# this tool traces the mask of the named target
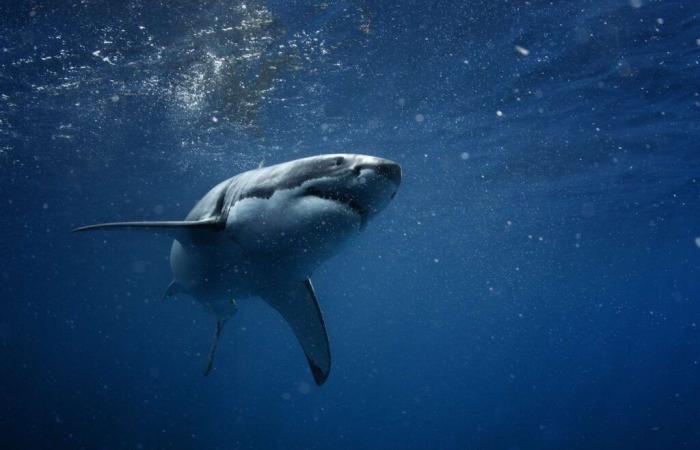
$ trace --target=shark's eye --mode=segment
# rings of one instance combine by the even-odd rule
[[[344,162],[344,158],[342,157],[337,157],[335,161],[335,166],[341,166]]]

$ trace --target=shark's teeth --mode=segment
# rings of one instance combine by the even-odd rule
[[[337,202],[344,204],[358,214],[361,218],[365,218],[367,213],[359,202],[350,195],[336,191],[324,191],[315,187],[308,187],[305,191],[305,195],[318,197],[320,198]]]

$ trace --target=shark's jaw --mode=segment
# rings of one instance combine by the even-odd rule
[[[303,195],[306,196],[317,197],[321,199],[336,202],[351,210],[360,217],[362,224],[366,222],[368,214],[366,209],[361,205],[360,201],[352,196],[352,194],[338,190],[325,190],[312,186],[304,189]]]
[[[226,217],[226,234],[234,241],[238,242],[247,255],[254,259],[282,262],[292,271],[310,274],[322,262],[337,252],[368,226],[368,222],[390,203],[400,184],[400,167],[391,161],[359,155],[344,155],[341,166],[334,165],[341,157],[325,157],[319,161],[313,160],[300,160],[295,164],[303,164],[301,168],[293,164],[268,168],[270,173],[266,174],[264,169],[243,175],[239,182],[249,186],[249,177],[269,176],[261,182],[271,191],[267,196],[249,195],[233,204]],[[309,170],[306,166],[310,164],[314,167],[329,166],[328,170]],[[274,180],[276,184],[268,183],[264,180]]]
[[[295,194],[300,198],[316,198],[339,205],[360,218],[363,228],[368,221],[381,210],[385,208],[394,197],[398,189],[401,179],[401,169],[399,165],[388,160],[360,155],[346,155],[337,159],[343,161],[340,167],[322,176],[308,179],[301,183]]]

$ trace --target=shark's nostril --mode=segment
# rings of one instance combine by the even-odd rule
[[[401,168],[398,164],[394,163],[382,163],[377,165],[375,170],[380,174],[386,177],[398,185],[401,180]]]

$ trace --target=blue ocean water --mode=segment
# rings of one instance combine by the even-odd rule
[[[1,448],[134,449],[564,449],[698,449],[700,441],[700,2],[651,0],[370,2],[356,1],[93,0],[48,2],[18,0],[0,3],[0,184],[2,264],[0,268],[0,444]],[[71,235],[72,227],[101,221],[181,219],[211,186],[241,171],[309,155],[342,151],[373,154],[400,161],[405,175],[397,197],[353,246],[324,265],[313,277],[331,339],[333,369],[326,385],[315,387],[298,344],[284,322],[262,302],[248,302],[224,330],[213,374],[202,375],[214,320],[190,299],[160,300],[171,277],[167,260],[170,240],[138,234]]]

